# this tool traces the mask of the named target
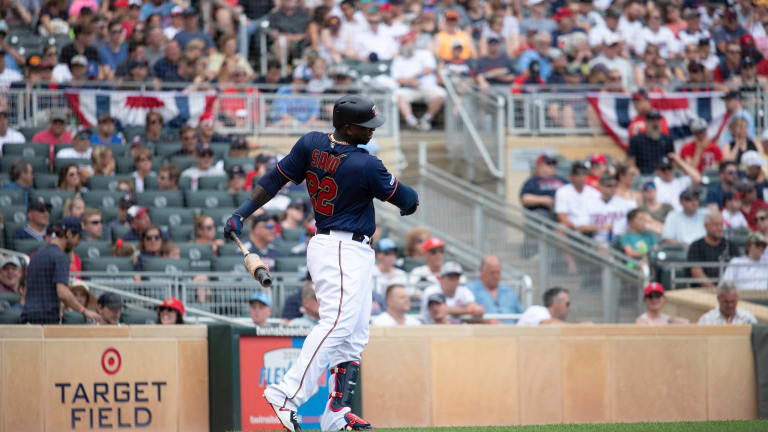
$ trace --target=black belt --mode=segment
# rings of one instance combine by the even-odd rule
[[[353,233],[353,234],[351,239],[358,242],[362,242],[361,243],[365,241],[365,235],[357,232]],[[318,229],[316,234],[329,235],[330,235],[330,229]]]

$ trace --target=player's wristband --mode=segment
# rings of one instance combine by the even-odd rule
[[[244,219],[246,219],[254,212],[258,209],[258,206],[249,198],[233,213],[240,216]]]

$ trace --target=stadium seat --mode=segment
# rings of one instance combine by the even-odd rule
[[[80,313],[72,311],[65,311],[62,315],[62,324],[72,325],[85,324],[87,323],[83,315]]]
[[[54,173],[59,173],[61,169],[65,166],[70,165],[74,165],[78,166],[91,164],[87,159],[71,158],[54,158]]]
[[[189,260],[192,268],[196,270],[200,270],[204,267],[206,272],[210,267],[210,262],[213,256],[213,250],[211,246],[207,244],[188,242],[183,243],[179,243],[180,253],[181,257]]]
[[[225,244],[221,245],[217,248],[218,256],[222,257],[227,256],[227,257],[234,256],[238,256],[243,257],[238,247],[232,242],[226,242]]]
[[[4,224],[4,243],[8,248],[12,247],[13,240],[12,239],[14,235],[19,229],[23,229],[26,225],[26,221],[21,223],[13,222],[7,222],[7,220]]]
[[[79,245],[74,249],[75,253],[79,255],[81,259],[88,258],[108,257],[111,253],[111,243],[107,241],[81,241]]]
[[[120,201],[120,199],[126,194],[121,191],[97,190],[90,190],[82,195],[82,197],[85,202],[87,207],[98,209],[103,208],[116,208]]]
[[[103,208],[99,209],[101,212],[103,223],[105,224],[114,220],[118,218],[118,209],[117,207],[111,208],[107,208],[101,207]]]
[[[184,258],[180,259],[163,258],[155,257],[147,257],[142,259],[141,264],[142,266],[141,271],[158,272],[164,272],[172,275],[175,272],[183,272],[190,271],[191,267],[189,260]]]
[[[10,183],[10,177],[8,173],[0,173],[0,187],[4,187],[6,184]]]
[[[18,206],[22,206],[26,205],[26,195],[25,191],[16,189],[2,189],[0,192],[0,207],[4,207],[13,205]]]
[[[124,307],[121,313],[120,322],[127,325],[134,324],[153,324],[157,322],[157,312],[148,309],[132,307]]]
[[[142,193],[137,195],[137,204],[142,206],[162,208],[169,207],[183,207],[184,205],[183,195],[181,191],[145,191]]]
[[[32,166],[35,174],[42,173],[46,173],[50,172],[50,167],[49,158],[46,156],[39,156],[34,157],[24,157],[23,159],[29,162]],[[17,160],[22,158],[20,157],[4,157],[0,159],[0,169],[3,172],[9,172],[12,164]]]
[[[23,224],[27,222],[26,209],[26,205],[20,205],[16,206],[0,206],[0,211],[3,215],[6,226],[7,227],[9,223],[19,223]]]
[[[119,181],[125,179],[133,181],[133,175],[119,175],[117,176],[94,176],[90,178],[88,182],[88,186],[90,190],[113,191],[117,191],[117,186]]]
[[[247,271],[244,265],[242,255],[238,256],[224,256],[214,257],[212,264],[212,270],[216,272],[229,272],[242,274],[247,276]]]
[[[30,143],[22,145],[8,145],[3,147],[3,156],[20,157],[24,158],[31,157],[50,157],[50,146],[46,143]]]
[[[126,156],[119,157],[115,156],[116,168],[116,172],[119,174],[127,174],[131,173],[136,170],[133,159],[130,155]]]
[[[175,242],[180,243],[185,242],[189,242],[193,239],[194,231],[194,225],[170,225],[168,228],[168,232],[171,239]]]
[[[157,177],[149,177],[144,180],[145,191],[152,190],[158,190]],[[178,182],[180,190],[189,190],[191,187],[191,177],[181,177]]]
[[[208,190],[221,191],[226,191],[228,187],[228,180],[226,176],[214,176],[212,177],[202,177],[198,179],[198,189],[208,191]]]
[[[41,173],[35,172],[34,175],[34,189],[54,189],[57,187],[58,179],[58,173],[50,173],[46,170],[46,171]]]
[[[196,158],[193,156],[176,156],[171,158],[171,161],[179,167],[181,171],[182,171],[196,164]]]
[[[233,196],[225,191],[217,191],[209,190],[207,191],[186,191],[185,193],[186,203],[187,207],[206,209],[211,209],[224,207],[227,208],[234,206]]]
[[[111,235],[112,233],[112,237],[111,241],[113,242],[122,237],[126,235],[131,229],[130,227],[121,225],[116,227],[112,228]]]
[[[118,274],[122,272],[133,272],[133,263],[130,257],[108,257],[101,257],[93,258],[81,257],[83,264],[83,271],[88,272],[106,272],[112,274]]]
[[[50,203],[54,209],[61,210],[66,200],[73,198],[75,195],[73,192],[56,189],[32,189],[30,199],[36,199],[42,196],[46,203]]]
[[[285,256],[289,256],[293,255],[292,250],[292,249],[298,245],[298,242],[293,242],[285,241],[276,245],[275,244],[275,249],[283,255]]]
[[[39,132],[44,129],[43,127],[35,126],[30,126],[28,127],[20,127],[19,126],[18,131],[24,135],[27,141],[27,142],[31,142],[32,138]]]
[[[45,241],[40,241],[32,239],[26,239],[24,240],[13,240],[12,248],[16,251],[29,255],[46,245]]]
[[[150,218],[155,225],[169,227],[183,225],[190,225],[194,223],[194,217],[195,213],[194,209],[182,207],[165,207],[165,208],[149,207]]]
[[[20,318],[21,314],[21,310],[7,310],[0,312],[0,324],[18,324],[21,322]]]
[[[239,205],[247,199],[249,199],[251,195],[251,191],[240,191],[242,192],[238,192],[235,196],[235,204],[239,206]]]
[[[280,257],[276,259],[275,270],[277,272],[301,272],[306,271],[306,256],[294,256],[290,257]]]
[[[167,143],[163,143],[156,146],[155,153],[158,159],[167,160],[170,155],[182,149],[182,145],[181,142],[171,142]]]
[[[203,214],[212,217],[217,228],[217,229],[225,223],[236,209],[237,208],[232,207],[226,208],[205,208],[201,209],[201,214]]]
[[[143,126],[124,126],[122,132],[126,140],[126,143],[130,144],[133,138],[136,136],[142,137],[142,142],[144,137],[145,127]],[[130,146],[125,146],[128,147]]]
[[[0,292],[0,302],[8,302],[9,306],[13,306],[20,303],[21,297],[21,295],[17,293],[11,292]]]
[[[73,148],[73,145],[71,144],[55,144],[54,147],[54,158],[62,149],[67,148]]]
[[[252,167],[254,162],[253,158],[232,158],[228,157],[224,159],[224,169],[228,171],[230,167],[234,165],[240,165],[246,172]]]
[[[282,230],[282,236],[286,243],[298,243],[305,231],[303,228],[289,228]]]

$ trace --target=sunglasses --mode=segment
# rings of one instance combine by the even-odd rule
[[[659,298],[663,297],[663,294],[658,292],[651,292],[645,297],[651,299]]]
[[[429,254],[433,254],[444,253],[444,249],[442,248],[433,248],[428,251]]]
[[[663,166],[658,169],[661,171],[668,171],[674,169],[670,166]]]
[[[170,312],[175,310],[169,307],[160,307],[159,310],[161,312]]]
[[[150,124],[157,124],[161,123],[161,120],[155,119],[149,121]]]
[[[768,216],[760,216],[756,217],[756,220],[759,221],[763,221],[767,219],[768,219]]]
[[[100,225],[102,224],[102,220],[92,220],[94,221],[89,221],[88,224],[93,225]]]
[[[146,240],[153,241],[162,239],[160,235],[148,235],[143,238]]]
[[[764,243],[756,243],[753,245],[760,249],[766,249],[768,246],[768,244]]]
[[[738,172],[735,170],[726,170],[725,173],[727,175],[737,175]]]

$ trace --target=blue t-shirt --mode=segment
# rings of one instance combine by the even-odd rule
[[[140,20],[145,21],[149,16],[153,14],[157,14],[163,17],[170,15],[174,5],[171,1],[165,2],[159,6],[156,6],[150,2],[144,3],[141,8],[140,15]]]
[[[103,65],[109,66],[112,71],[116,71],[119,65],[128,60],[129,56],[128,49],[128,44],[124,42],[117,52],[113,52],[107,43],[100,47],[98,51],[100,62]]]
[[[485,313],[492,314],[499,314],[522,313],[524,311],[515,292],[511,289],[503,284],[499,284],[497,297],[494,299],[479,279],[465,285],[471,290],[475,297],[477,303],[485,308]],[[504,322],[513,323],[517,320],[504,320]]]
[[[187,44],[191,41],[195,39],[201,39],[205,44],[205,49],[207,50],[214,47],[213,41],[209,35],[199,30],[194,32],[190,32],[182,31],[176,34],[173,40],[177,41],[183,52],[186,48]]]
[[[91,136],[91,145],[98,145],[105,146],[103,145],[112,146],[123,145],[123,140],[119,134],[113,134],[108,142],[102,140],[98,135],[99,134],[95,134]]]
[[[59,308],[60,300],[57,294],[56,283],[69,284],[69,271],[70,261],[68,255],[55,244],[50,244],[37,251],[32,255],[27,274],[27,291],[21,317],[22,322],[54,324],[59,322]]]
[[[650,231],[645,231],[641,233],[637,233],[630,231],[626,231],[619,239],[619,243],[622,250],[628,245],[637,253],[648,254],[658,242],[658,238],[656,234]]]
[[[314,117],[319,117],[320,113],[320,106],[318,100],[313,98],[295,98],[286,97],[274,99],[270,113],[270,120],[277,121],[284,115],[289,115],[300,122],[305,123]],[[286,95],[293,94],[290,86],[283,86],[275,94]]]
[[[398,179],[388,172],[380,160],[363,149],[350,145],[332,145],[328,135],[320,132],[310,132],[299,139],[289,154],[278,163],[276,168],[284,178],[279,186],[270,181],[273,176],[263,176],[258,183],[272,196],[276,196],[281,186],[289,180],[297,184],[305,180],[314,212],[317,228],[356,232],[371,236],[375,230],[374,198],[387,202],[394,194],[398,186]]]
[[[524,194],[540,195],[538,196],[545,195],[554,198],[557,189],[566,184],[569,184],[567,180],[559,176],[555,176],[548,178],[533,176],[526,181],[523,186],[520,193],[521,199]],[[548,207],[542,206],[527,207],[532,210],[541,208],[548,209]]]

